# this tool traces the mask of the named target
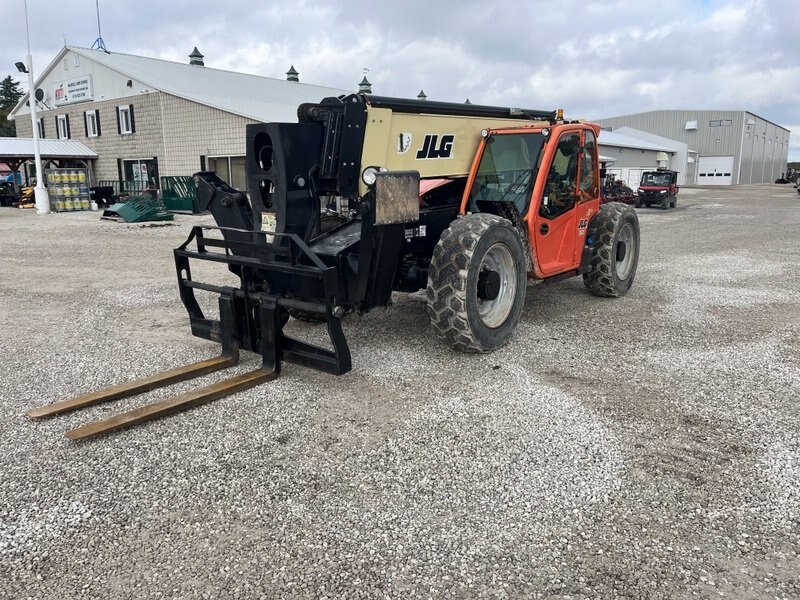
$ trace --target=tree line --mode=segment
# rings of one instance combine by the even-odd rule
[[[19,82],[13,80],[10,75],[0,82],[0,137],[16,137],[16,131],[15,122],[7,120],[8,115],[24,95]]]

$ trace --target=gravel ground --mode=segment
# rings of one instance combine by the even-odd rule
[[[422,295],[397,295],[391,309],[344,320],[353,355],[354,371],[338,378],[287,364],[281,379],[188,412],[81,444],[66,440],[64,430],[196,386],[193,382],[34,424],[23,415],[33,407],[217,354],[217,346],[191,336],[176,289],[171,251],[203,217],[179,216],[174,226],[146,227],[100,221],[95,213],[44,215],[0,208],[0,375],[0,598],[690,598],[800,598],[800,410],[800,243],[800,199],[791,186],[765,185],[720,189],[683,188],[677,210],[640,209],[642,249],[636,283],[628,296],[613,301],[591,297],[578,279],[530,287],[522,323],[511,344],[490,356],[459,356],[431,336]],[[292,322],[293,331],[312,340],[325,337],[320,326]],[[196,279],[222,281],[218,269],[195,268]],[[236,371],[252,370],[259,360],[249,354]],[[219,380],[231,372],[204,376],[203,383]]]

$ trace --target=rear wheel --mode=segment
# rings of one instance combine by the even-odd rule
[[[590,271],[582,276],[585,284],[592,294],[605,297],[617,297],[625,294],[632,285],[638,264],[640,235],[638,218],[635,211],[630,207],[619,203],[611,203],[601,206],[593,224],[593,251]]]
[[[517,231],[509,221],[496,215],[479,213],[456,219],[442,235],[434,250],[429,271],[427,288],[428,312],[433,329],[453,348],[465,352],[481,353],[495,350],[509,341],[519,321],[523,307],[527,281],[525,248]]]

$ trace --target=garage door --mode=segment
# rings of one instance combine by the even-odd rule
[[[635,191],[638,189],[641,178],[641,174],[647,169],[641,168],[608,168],[606,173],[615,175],[616,181],[620,181],[631,188]]]
[[[696,181],[698,185],[731,185],[734,157],[732,156],[700,156],[697,165],[697,176]]]
[[[641,180],[641,176],[644,169],[630,168],[627,171],[627,178],[626,183],[629,187],[635,191],[638,190],[639,185]]]

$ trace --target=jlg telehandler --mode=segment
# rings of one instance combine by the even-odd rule
[[[222,356],[31,411],[31,417],[42,417],[138,393],[236,364],[240,348],[262,355],[261,369],[71,431],[67,437],[77,439],[116,429],[227,395],[276,377],[284,360],[340,375],[351,369],[351,357],[340,322],[344,316],[391,304],[392,291],[411,292],[426,289],[431,328],[451,347],[466,352],[489,352],[508,342],[521,316],[528,281],[581,275],[591,294],[613,297],[626,293],[634,280],[639,254],[639,224],[633,208],[617,203],[600,204],[596,124],[565,120],[561,113],[380,97],[354,94],[299,106],[297,123],[250,124],[246,130],[248,195],[229,186],[210,171],[195,174],[201,206],[212,213],[218,227],[194,227],[187,241],[174,251],[180,295],[189,315],[193,334],[222,344]],[[289,337],[282,330],[290,315],[326,321],[332,349],[323,348]],[[220,262],[239,279],[236,288],[193,280],[190,264],[196,260]],[[195,289],[219,294],[219,319],[206,318],[196,300]]]

